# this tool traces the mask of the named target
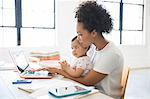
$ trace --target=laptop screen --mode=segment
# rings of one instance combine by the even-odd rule
[[[29,65],[27,61],[26,56],[25,56],[23,51],[14,51],[16,52],[12,52],[10,53],[13,59],[14,64],[16,65],[21,72],[23,72]]]

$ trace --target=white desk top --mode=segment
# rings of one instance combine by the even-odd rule
[[[129,75],[127,83],[126,92],[125,90],[125,95],[124,99],[150,99],[150,66],[149,68],[147,67],[148,68],[133,69],[131,69]]]
[[[75,85],[76,84],[80,84],[76,82],[68,79],[66,78],[61,77],[63,76],[57,76],[51,79],[32,79],[32,83],[30,84],[12,84],[12,81],[20,78],[17,74],[17,72],[12,71],[14,70],[11,70],[7,71],[0,71],[0,81],[3,82],[3,83],[7,88],[10,95],[2,97],[1,93],[0,95],[1,99],[48,99],[55,98],[49,94],[48,93],[48,89],[49,87],[58,86],[68,86],[70,84],[71,86],[71,84]],[[71,98],[75,98],[90,99],[95,99],[99,98],[104,99],[114,99],[110,97],[99,92],[95,91],[94,94],[87,94],[83,96],[69,97],[69,99]],[[30,87],[37,90],[32,93],[28,93],[19,89],[18,90],[18,86]],[[9,96],[11,97],[8,97]]]

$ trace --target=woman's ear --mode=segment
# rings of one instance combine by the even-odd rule
[[[91,32],[91,36],[95,38],[97,35],[97,33],[95,29]]]

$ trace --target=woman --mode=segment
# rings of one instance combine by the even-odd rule
[[[52,68],[45,69],[53,73],[58,73],[66,77],[88,86],[94,86],[102,92],[115,98],[120,98],[120,96],[119,92],[121,92],[121,85],[120,85],[123,67],[123,57],[120,51],[113,43],[109,41],[104,38],[103,33],[109,34],[112,29],[112,21],[111,17],[108,12],[94,1],[88,1],[81,4],[80,4],[76,12],[75,18],[77,18],[77,29],[78,39],[80,43],[84,46],[87,46],[93,44],[96,46],[96,50],[93,62],[94,66],[93,68],[86,76],[77,78],[69,76],[67,73],[60,69]]]

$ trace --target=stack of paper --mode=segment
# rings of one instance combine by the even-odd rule
[[[42,52],[38,51],[33,51],[35,52],[31,52],[30,55],[31,57],[39,59],[40,61],[51,60],[60,60],[60,55],[58,51],[50,52],[44,52],[40,51]]]

